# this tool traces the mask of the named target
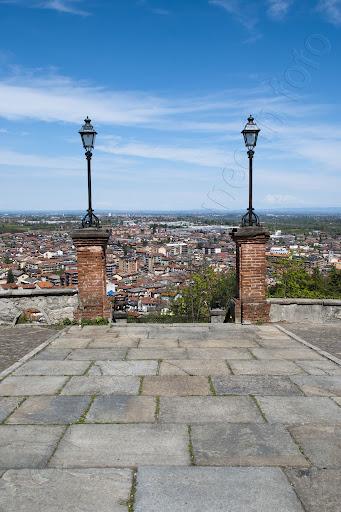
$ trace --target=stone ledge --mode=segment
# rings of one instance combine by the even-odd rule
[[[266,301],[271,304],[276,304],[289,305],[293,304],[302,305],[315,305],[336,306],[341,306],[341,299],[320,299],[298,298],[270,298]]]
[[[51,296],[73,296],[78,294],[78,290],[69,288],[58,288],[54,289],[25,289],[19,290],[21,289],[7,290],[0,290],[0,298],[16,298],[20,297]]]

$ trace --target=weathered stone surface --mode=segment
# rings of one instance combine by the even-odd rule
[[[22,425],[18,426],[14,425],[0,425],[0,469],[7,469],[30,468],[41,468],[46,465],[64,431],[64,427],[56,426],[40,426]]]
[[[123,394],[134,395],[138,393],[140,383],[140,379],[132,376],[128,377],[106,376],[88,376],[83,377],[72,377],[62,391],[62,395],[89,395],[100,394],[104,395],[111,394]]]
[[[89,376],[98,375],[126,376],[135,376],[156,375],[158,366],[158,361],[100,361],[96,362],[90,369],[88,373]]]
[[[173,340],[165,339],[159,338],[161,339],[142,339],[139,343],[139,347],[140,349],[149,348],[158,348],[158,349],[162,348],[166,349],[171,348],[179,348],[179,343],[177,340]]]
[[[160,411],[159,420],[163,423],[180,423],[189,424],[200,423],[231,422],[264,422],[257,406],[250,397],[235,397],[237,396],[221,397],[212,396],[204,397],[195,397],[175,397],[173,398],[161,397],[160,402]]]
[[[322,376],[305,375],[301,376],[293,377],[290,379],[297,385],[301,388],[305,395],[310,396],[341,396],[341,376]]]
[[[1,506],[4,511],[9,512],[55,512],[59,510],[63,512],[91,512],[95,511],[104,512],[127,512],[127,502],[129,498],[132,479],[131,469],[99,469],[67,470],[45,469],[43,470],[23,470],[19,471],[11,470],[6,473],[0,482]]]
[[[239,360],[248,359],[253,359],[248,349],[243,348],[239,349],[227,348],[197,348],[199,349],[189,348],[188,351],[188,359],[215,359],[213,360],[221,359],[241,359]]]
[[[340,509],[341,499],[341,470],[330,470],[311,468],[303,470],[297,469],[287,470],[286,472],[306,510],[309,512],[335,512]]]
[[[86,348],[90,342],[92,338],[87,338],[67,337],[60,337],[49,345],[50,348],[55,349],[66,348],[71,349]]]
[[[152,359],[156,360],[163,359],[188,359],[187,351],[182,348],[166,348],[162,349],[152,348],[147,349],[146,347],[142,349],[129,349],[127,359],[130,360],[145,360]]]
[[[279,422],[289,424],[295,424],[308,423],[312,422],[325,424],[337,422],[341,424],[341,408],[336,405],[331,399],[323,397],[275,397],[267,396],[265,397],[257,396],[257,399],[263,412],[270,423]]]
[[[249,339],[245,339],[245,337],[241,337],[239,338],[235,336],[226,336],[226,339],[213,339],[215,338],[204,340],[180,340],[180,346],[187,348],[239,348],[258,347],[259,345],[253,340]]]
[[[281,512],[303,512],[303,509],[285,476],[279,468],[207,468],[191,467],[187,468],[169,467],[143,467],[138,470],[136,499],[134,512],[226,512],[273,512],[277,510]]]
[[[292,395],[302,395],[301,391],[287,377],[265,376],[233,375],[234,376],[220,377],[212,377],[212,381],[217,394],[220,395],[234,394],[245,395],[281,395],[285,396]]]
[[[81,397],[57,396],[46,396],[42,397],[30,397],[21,405],[9,419],[7,423],[12,424],[68,424],[77,421],[82,415],[90,402],[90,397],[80,396]]]
[[[90,364],[90,361],[47,361],[31,360],[26,363],[14,372],[12,375],[25,376],[59,376],[82,375],[86,371]]]
[[[231,360],[229,364],[234,374],[239,375],[269,375],[278,376],[289,375],[302,374],[303,370],[293,362],[285,360],[259,360],[243,361]]]
[[[120,395],[122,396],[115,396],[110,395],[106,396],[97,397],[93,403],[88,414],[85,421],[97,423],[103,422],[108,423],[153,423],[155,420],[156,400],[152,397],[132,396]]]
[[[274,337],[272,338],[267,338],[259,337],[257,338],[257,342],[261,347],[265,348],[269,348],[280,349],[285,348],[300,349],[305,347],[299,342],[295,341],[291,338],[287,337],[279,337],[274,335]]]
[[[67,358],[71,351],[71,349],[60,348],[52,348],[48,347],[48,348],[42,351],[35,356],[33,360],[63,360]]]
[[[341,397],[332,397],[335,402],[340,406],[341,406]]]
[[[303,449],[305,453],[315,466],[316,465],[322,467],[341,467],[341,425],[305,425],[303,426],[291,427],[290,432]]]
[[[46,377],[30,376],[27,377],[21,376],[14,377],[10,376],[3,380],[0,384],[0,396],[14,396],[37,395],[52,395],[58,393],[67,380],[67,377],[55,376],[44,376]]]
[[[102,338],[97,338],[89,343],[88,347],[93,349],[98,348],[133,348],[137,347],[139,342],[139,338],[133,337],[135,338],[129,338],[125,337],[119,338],[109,337],[111,338],[105,337],[106,338],[100,337]]]
[[[50,462],[50,467],[119,467],[126,466],[166,464],[177,465],[186,465],[190,463],[189,457],[187,427],[180,425],[150,425],[146,424],[134,425],[113,425],[87,424],[71,426],[62,440]]]
[[[142,393],[143,395],[177,396],[200,395],[209,395],[210,391],[208,379],[204,377],[190,376],[148,376],[144,378]]]
[[[88,361],[99,360],[124,360],[126,353],[126,349],[78,349],[72,350],[67,359],[70,360],[76,360],[80,361],[84,360]]]
[[[341,367],[329,360],[323,359],[324,360],[310,361],[302,361],[304,360],[297,361],[297,365],[301,367],[304,371],[311,375],[341,375]]]
[[[4,421],[19,405],[22,399],[21,398],[11,397],[7,397],[3,398],[0,398],[0,422]]]
[[[287,430],[281,425],[272,425],[251,423],[247,424],[214,424],[206,425],[193,425],[191,435],[196,465],[212,466],[273,466],[306,467],[310,465],[305,458],[299,451]]]
[[[194,360],[165,360],[161,363],[160,370],[160,375],[180,375],[199,376],[222,375],[228,375],[232,373],[227,366],[226,362],[221,360],[203,360],[198,359]]]
[[[250,349],[254,355],[258,359],[278,359],[301,360],[320,360],[324,358],[313,350],[308,348],[302,348],[292,349],[288,348],[278,349],[256,348],[254,349]]]
[[[78,304],[78,297],[77,292],[74,293],[68,289],[59,289],[57,294],[55,290],[44,290],[44,293],[40,290],[6,290],[6,293],[3,292],[0,302],[0,322],[11,324],[17,320],[21,313],[30,308],[34,308],[40,311],[45,318],[46,323],[52,324],[56,324],[67,318],[73,320],[74,316],[74,312]]]

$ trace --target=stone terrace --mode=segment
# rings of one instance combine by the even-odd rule
[[[72,327],[2,380],[0,386],[0,510],[6,512],[121,512],[125,511],[146,512],[336,512],[341,507],[341,366],[284,333],[275,326],[205,325],[134,325],[107,327]]]

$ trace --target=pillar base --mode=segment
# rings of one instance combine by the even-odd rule
[[[266,323],[270,322],[270,304],[265,301],[255,302],[251,302],[245,301],[243,302],[239,299],[233,299],[233,315],[235,323],[249,324],[262,323]]]
[[[111,303],[107,297],[106,288],[106,248],[110,236],[110,232],[103,229],[87,228],[83,228],[70,233],[77,251],[78,284],[79,294],[79,306],[75,315],[76,320],[96,320],[96,318],[104,318],[111,321]]]

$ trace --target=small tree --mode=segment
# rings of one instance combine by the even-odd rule
[[[15,280],[12,269],[9,269],[7,273],[7,284],[11,284],[15,283]]]

